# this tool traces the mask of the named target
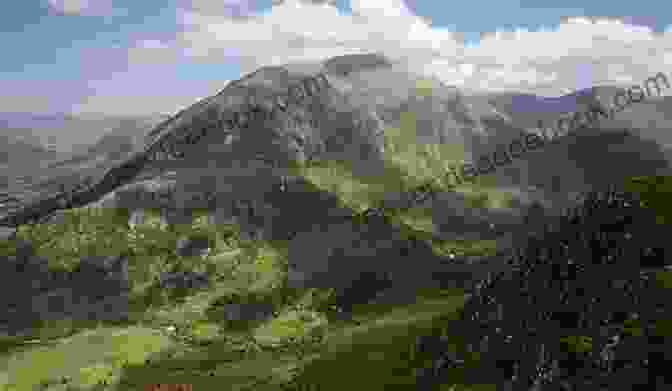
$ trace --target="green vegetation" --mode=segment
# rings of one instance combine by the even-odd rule
[[[283,384],[310,384],[321,390],[346,386],[357,389],[383,389],[384,385],[397,384],[412,388],[412,366],[424,365],[421,358],[410,358],[414,337],[437,331],[431,328],[442,319],[453,316],[463,299],[463,292],[419,292],[416,304],[400,307],[378,304],[356,306],[352,320],[338,320],[331,290],[296,290],[285,287],[287,242],[241,241],[237,226],[208,226],[203,211],[198,211],[191,225],[168,227],[159,225],[159,211],[150,211],[145,223],[133,228],[127,227],[128,211],[81,208],[64,212],[64,223],[21,226],[17,237],[33,242],[38,255],[48,258],[50,268],[72,270],[82,255],[126,255],[129,260],[129,276],[132,291],[130,319],[124,324],[92,324],[88,321],[68,320],[36,325],[30,336],[4,339],[0,345],[0,389],[23,391],[41,385],[42,389],[106,389],[103,382],[118,390],[142,389],[152,383],[188,383],[196,390],[220,389],[243,390],[280,390]],[[335,194],[356,213],[374,205],[389,191],[405,191],[440,175],[440,163],[450,151],[440,152],[436,146],[422,146],[402,153],[391,131],[388,140],[390,154],[400,153],[400,158],[390,159],[389,175],[373,178],[356,178],[346,164],[334,162],[324,166],[298,167],[299,173],[319,187]],[[495,242],[442,242],[431,239],[427,217],[412,208],[406,212],[391,211],[390,215],[409,235],[430,240],[437,253],[474,254],[492,250]],[[170,270],[205,271],[213,282],[210,288],[197,291],[160,290],[153,283],[161,272]],[[222,316],[221,306],[228,303],[269,303],[275,311],[270,319],[255,321],[231,321]],[[206,234],[214,242],[214,249],[202,259],[174,256],[177,239],[186,232]],[[343,376],[332,370],[336,367],[365,370],[368,376]],[[2,243],[0,255],[14,255],[14,243]],[[444,184],[436,183],[444,191],[451,189]],[[430,174],[426,167],[435,167]]]
[[[647,177],[636,177],[626,182],[625,190],[639,194],[645,205],[655,210],[660,223],[661,224],[669,225],[672,221],[672,209],[669,204],[669,198],[672,191],[672,177],[664,176],[651,176]]]
[[[389,390],[414,390],[413,370],[428,365],[426,358],[413,353],[412,345],[418,335],[447,335],[457,351],[464,349],[460,336],[451,333],[445,322],[455,317],[466,296],[458,290],[418,292],[416,302],[409,305],[369,304],[356,305],[351,319],[338,318],[331,290],[310,289],[300,290],[286,288],[287,242],[241,241],[238,226],[208,226],[202,213],[197,213],[191,225],[162,228],[155,210],[144,224],[131,229],[127,225],[128,212],[84,208],[66,212],[64,224],[21,227],[18,236],[34,243],[38,254],[49,260],[51,269],[72,269],[83,255],[127,255],[132,290],[130,319],[123,324],[92,324],[86,321],[68,320],[36,325],[30,336],[0,339],[0,390],[144,390],[147,384],[166,383],[192,384],[194,391],[219,390]],[[389,175],[372,178],[355,177],[345,163],[331,163],[323,166],[297,167],[299,173],[319,187],[335,194],[356,213],[377,204],[386,192],[407,190],[427,181],[432,181],[439,191],[459,191],[472,196],[472,207],[495,207],[506,203],[506,195],[498,194],[487,178],[457,189],[433,178],[441,178],[445,164],[463,159],[463,151],[453,146],[419,145],[407,141],[415,137],[414,115],[401,116],[401,130],[387,132]],[[481,255],[494,253],[495,241],[438,241],[432,238],[432,218],[420,207],[404,211],[389,211],[393,221],[410,235],[430,242],[438,254]],[[214,283],[207,289],[193,291],[158,289],[153,283],[162,270],[204,271]],[[188,232],[200,232],[212,239],[215,249],[203,258],[176,257],[173,250],[179,236]],[[222,315],[221,306],[232,303],[265,303],[271,305],[274,313],[269,319],[254,321],[230,321]],[[442,390],[494,390],[490,384],[464,384],[459,370],[454,369]],[[584,337],[567,337],[567,343],[582,351],[591,342]],[[0,255],[14,255],[15,242],[0,243]],[[672,274],[660,273],[660,282],[672,285]],[[476,356],[467,365],[479,365]]]
[[[72,268],[75,259],[72,244],[76,239],[91,253],[109,254],[110,249],[128,245],[129,269],[133,290],[133,311],[129,324],[115,325],[69,320],[36,326],[33,336],[4,340],[0,368],[5,389],[30,390],[41,384],[50,389],[58,386],[63,376],[71,389],[102,389],[94,385],[105,380],[119,389],[139,389],[150,383],[190,383],[197,389],[212,389],[226,385],[234,389],[276,389],[296,376],[298,380],[313,382],[323,378],[323,387],[337,387],[333,381],[324,381],[325,365],[343,360],[343,365],[364,367],[374,344],[380,357],[391,358],[402,369],[413,339],[430,331],[435,318],[450,316],[463,300],[460,292],[433,292],[418,298],[417,304],[399,308],[365,305],[357,306],[353,320],[339,321],[334,319],[330,291],[312,289],[300,291],[284,288],[286,262],[281,243],[245,243],[239,239],[236,227],[208,227],[199,216],[190,227],[180,227],[173,232],[156,225],[152,219],[132,230],[119,223],[113,211],[91,211],[82,209],[66,212],[66,222],[58,231],[55,227],[39,226],[22,229],[18,236],[38,242],[38,253],[53,261],[53,268]],[[215,282],[210,289],[194,292],[170,292],[156,289],[151,283],[159,272],[170,268],[207,271]],[[171,251],[178,235],[187,231],[201,231],[215,238],[216,250],[201,260],[174,257]],[[217,308],[221,303],[249,303],[266,302],[273,304],[274,316],[268,320],[239,324],[223,319]],[[411,380],[411,368],[384,381],[386,363],[380,362],[375,371],[381,376],[380,385],[398,382],[400,375],[408,385]],[[77,239],[82,232],[91,232],[90,240]],[[88,230],[96,226],[108,228],[103,231]],[[357,377],[348,377],[345,381],[356,381]]]

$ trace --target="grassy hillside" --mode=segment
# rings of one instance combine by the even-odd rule
[[[413,370],[427,365],[424,357],[414,354],[413,344],[417,336],[446,334],[457,351],[463,349],[461,338],[445,328],[446,321],[454,317],[466,297],[459,291],[421,292],[414,304],[401,306],[366,304],[356,306],[352,319],[339,319],[329,291],[313,289],[298,291],[284,287],[286,243],[248,242],[240,240],[236,226],[211,227],[205,224],[203,217],[195,218],[193,225],[178,227],[174,233],[161,228],[152,218],[144,225],[129,230],[112,211],[93,213],[85,209],[68,212],[68,222],[60,226],[38,226],[20,229],[20,236],[37,244],[39,254],[49,257],[53,268],[72,268],[75,257],[82,254],[109,254],[117,249],[129,249],[133,290],[132,315],[127,323],[115,324],[65,321],[35,325],[35,332],[20,338],[5,338],[0,344],[0,384],[7,390],[60,389],[83,390],[139,390],[152,383],[191,383],[194,389],[269,390],[297,389],[334,390],[349,388],[358,390],[413,389]],[[215,282],[209,289],[198,291],[157,290],[151,283],[158,272],[169,268],[206,271]],[[226,302],[240,303],[267,302],[273,304],[274,316],[266,321],[239,323],[224,320],[216,308]],[[215,240],[215,249],[203,259],[177,258],[171,253],[179,233],[188,231],[204,232]],[[591,341],[577,337],[567,343],[580,351]],[[489,385],[456,386],[455,390],[488,390]],[[672,275],[661,273],[659,282],[671,288]],[[454,381],[441,390],[460,383],[462,378],[459,370],[454,370]],[[10,256],[13,247],[7,242],[2,251]],[[643,187],[643,178],[632,182]],[[478,365],[476,356],[470,365]]]
[[[313,289],[299,291],[285,288],[287,242],[240,241],[238,226],[207,226],[203,213],[197,212],[193,223],[170,230],[158,224],[158,210],[143,225],[130,229],[116,210],[79,209],[67,211],[65,224],[21,226],[18,237],[33,242],[39,255],[48,258],[51,268],[73,270],[82,255],[128,254],[132,290],[132,314],[125,324],[94,324],[90,322],[65,320],[48,324],[35,324],[31,335],[4,339],[0,361],[0,382],[6,390],[57,389],[107,389],[101,383],[114,384],[114,389],[140,389],[152,383],[188,383],[196,389],[278,390],[300,374],[301,382],[323,389],[343,387],[323,376],[335,363],[377,372],[376,377],[369,377],[371,387],[382,389],[384,384],[412,384],[412,366],[407,365],[415,337],[430,332],[436,319],[449,317],[464,299],[461,291],[428,292],[413,305],[396,308],[370,304],[357,307],[353,319],[339,319],[330,291]],[[390,136],[391,152],[401,157],[390,163],[390,175],[378,180],[354,178],[345,164],[299,168],[300,173],[318,186],[336,194],[356,212],[374,205],[391,187],[399,190],[410,189],[429,177],[421,168],[441,157],[427,155],[421,148],[404,154]],[[215,283],[206,291],[174,291],[157,289],[153,282],[162,270],[206,271]],[[221,303],[248,303],[252,301],[272,303],[275,312],[271,320],[239,324],[223,319],[217,309]],[[178,236],[187,232],[202,232],[214,240],[215,248],[203,259],[179,258],[173,255]],[[436,250],[442,253],[480,254],[493,251],[494,242],[434,242]],[[423,217],[406,211],[397,216],[410,232],[422,236]],[[360,376],[340,378],[359,390]],[[13,243],[3,243],[2,255],[13,255]],[[390,364],[399,368],[393,375],[387,369]],[[380,364],[370,366],[372,358]]]
[[[197,212],[192,223],[170,229],[160,226],[157,211],[143,224],[130,229],[117,210],[68,210],[64,224],[20,227],[19,237],[34,242],[38,254],[48,258],[52,269],[72,270],[81,256],[127,254],[132,291],[131,313],[127,322],[114,324],[67,320],[35,325],[30,335],[0,339],[0,390],[146,390],[150,384],[189,384],[197,391],[216,390],[415,390],[413,371],[427,365],[427,358],[415,353],[416,336],[445,335],[458,352],[464,348],[460,335],[445,328],[446,320],[453,319],[465,300],[464,291],[452,290],[418,292],[416,303],[405,305],[362,304],[355,307],[351,318],[340,317],[331,291],[316,289],[295,290],[286,287],[287,242],[242,241],[237,225],[208,226],[203,212]],[[439,176],[446,162],[462,159],[459,147],[408,144],[414,120],[412,115],[404,119],[404,131],[388,132],[389,175],[373,178],[354,178],[346,164],[297,168],[300,174],[321,188],[331,191],[356,212],[375,205],[386,192],[408,189]],[[158,289],[154,283],[159,272],[167,270],[205,271],[214,283],[206,290]],[[269,303],[274,309],[271,319],[237,323],[223,318],[220,309],[226,303]],[[475,206],[505,205],[508,199],[482,178],[474,184],[456,189],[445,183],[437,182],[438,191],[458,191],[471,195]],[[206,234],[216,245],[204,258],[176,257],[174,251],[178,237],[186,232]],[[437,253],[491,254],[496,244],[491,241],[431,242]],[[429,215],[414,209],[390,213],[400,225],[419,238],[426,238]],[[442,390],[494,390],[492,384],[465,384],[461,372],[456,368]],[[656,194],[662,183],[638,182],[636,190]],[[0,255],[13,255],[14,242],[0,243]],[[478,356],[467,365],[478,366]],[[572,344],[579,350],[584,340]]]

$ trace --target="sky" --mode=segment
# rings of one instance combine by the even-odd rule
[[[320,61],[333,56],[353,53],[378,52],[408,64],[412,69],[470,92],[516,91],[556,97],[570,91],[604,84],[633,85],[672,67],[672,1],[644,0],[633,2],[561,0],[473,0],[469,1],[425,0],[32,0],[6,2],[0,15],[0,46],[6,51],[0,63],[0,111],[13,112],[136,115],[172,114],[223,89],[228,81],[235,80],[260,67],[298,61]]]

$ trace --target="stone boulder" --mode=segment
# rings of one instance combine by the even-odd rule
[[[64,224],[66,220],[66,216],[67,212],[62,210],[60,210],[55,212],[47,218],[44,222],[47,224],[60,225]]]
[[[29,242],[22,240],[18,240],[16,243],[16,256],[18,260],[24,262],[28,260],[36,254],[36,252],[33,244]]]
[[[235,293],[233,294],[218,298],[207,311],[210,316],[221,318],[231,322],[252,322],[261,321],[269,318],[273,315],[274,307],[273,303],[263,297],[255,295],[242,295]]]
[[[128,271],[128,259],[123,256],[92,256],[82,258],[76,268],[71,274],[71,283],[83,292],[100,297],[118,294],[125,291],[130,287]]]
[[[273,310],[272,304],[266,303],[248,303],[244,304],[226,304],[222,306],[222,309],[225,319],[229,321],[261,321],[267,319],[272,316]]]
[[[131,213],[134,211],[144,209],[161,209],[174,207],[175,201],[175,181],[164,178],[155,178],[153,179],[135,181],[124,185],[106,194],[99,200],[86,206],[86,208],[101,208],[124,209]]]
[[[144,224],[146,219],[146,214],[145,210],[136,210],[130,213],[128,222],[128,226],[130,229],[134,229],[138,226]]]
[[[177,241],[176,255],[182,257],[189,257],[198,256],[202,257],[208,254],[208,253],[213,246],[212,240],[206,235],[189,235],[189,236],[181,238]]]
[[[16,234],[17,232],[16,228],[8,227],[4,227],[0,226],[0,242],[7,240],[11,240],[15,238],[16,238]]]
[[[209,286],[209,281],[208,277],[205,273],[191,272],[169,272],[167,273],[162,273],[159,277],[159,285],[161,288],[178,289],[197,289]]]

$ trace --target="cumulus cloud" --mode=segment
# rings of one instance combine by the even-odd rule
[[[176,22],[179,27],[176,37],[140,40],[128,50],[126,58],[129,70],[144,64],[170,69],[171,64],[185,62],[238,64],[243,75],[261,67],[297,61],[319,61],[332,56],[369,52],[384,53],[394,60],[406,63],[411,70],[456,86],[468,93],[512,91],[554,96],[595,85],[616,84],[626,86],[637,84],[672,65],[672,29],[669,25],[662,33],[652,32],[651,21],[638,18],[566,18],[556,27],[543,27],[535,31],[519,29],[486,33],[478,44],[466,44],[458,32],[434,26],[425,18],[417,16],[405,0],[350,0],[351,14],[337,9],[332,0],[290,0],[274,1],[273,6],[263,10],[255,10],[253,0],[177,0]],[[179,99],[168,94],[161,98],[166,112],[194,98]],[[188,96],[203,96],[192,87]],[[96,97],[85,105],[93,107]],[[167,75],[163,83],[171,84]]]
[[[306,0],[288,0],[265,11],[243,20],[202,12],[195,7],[178,13],[178,23],[185,28],[176,44],[185,48],[191,57],[214,61],[239,61],[245,72],[267,65],[277,65],[290,61],[316,60],[335,55],[373,51],[384,52],[393,57],[415,57],[418,52],[430,52],[440,50],[451,52],[461,49],[453,34],[447,29],[432,29],[421,19],[411,14],[400,1],[391,0],[363,1],[352,1],[353,15],[344,14],[328,2],[314,3]]]
[[[177,6],[182,9],[197,12],[203,15],[214,15],[232,18],[243,18],[250,17],[253,13],[255,0],[177,0]]]
[[[114,12],[118,13],[122,10],[115,10],[112,6],[112,0],[48,0],[50,7],[55,10],[64,14],[87,15],[108,15]]]
[[[262,66],[305,60],[320,60],[330,56],[366,52],[382,52],[395,59],[404,61],[420,72],[437,77],[445,82],[473,91],[497,91],[512,90],[553,95],[598,84],[635,84],[666,68],[672,58],[672,36],[668,27],[664,33],[654,33],[649,25],[638,18],[610,19],[567,18],[556,28],[545,27],[533,32],[520,28],[513,31],[497,31],[484,35],[478,45],[466,45],[458,32],[433,26],[427,19],[414,15],[403,0],[351,0],[352,15],[338,10],[330,0],[292,0],[276,1],[271,9],[249,14],[244,18],[233,17],[222,10],[233,7],[249,10],[250,1],[236,0],[191,0],[178,13],[178,23],[184,28],[171,49],[194,60],[211,62],[234,61],[241,64],[244,73]]]

